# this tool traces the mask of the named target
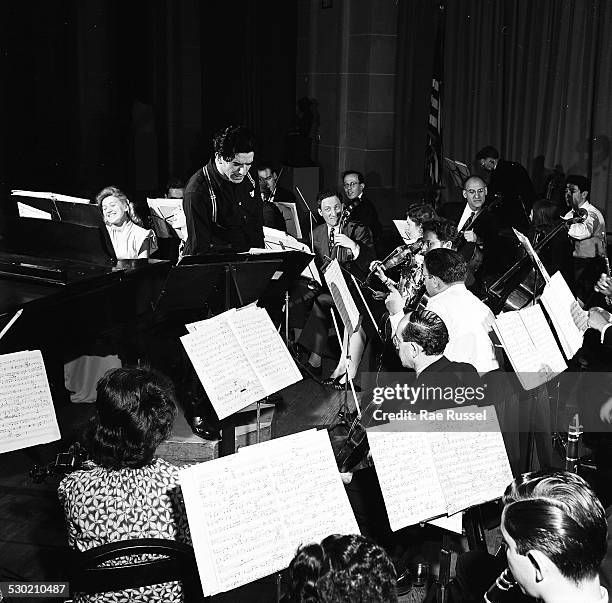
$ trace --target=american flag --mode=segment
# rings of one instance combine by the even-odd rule
[[[442,89],[444,46],[444,24],[445,8],[442,0],[437,7],[436,22],[436,36],[430,98],[430,107],[427,134],[427,140],[425,178],[430,185],[441,185],[442,179],[442,125],[441,121],[442,113]]]

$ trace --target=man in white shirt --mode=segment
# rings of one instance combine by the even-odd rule
[[[482,374],[499,368],[493,344],[489,336],[493,322],[493,316],[489,308],[465,287],[464,283],[467,272],[467,265],[460,253],[444,247],[428,251],[424,259],[424,281],[429,299],[426,308],[436,313],[445,322],[449,335],[449,340],[444,353],[447,358],[452,361],[472,364]]]
[[[587,200],[590,189],[589,181],[585,176],[569,175],[566,180],[566,201],[573,209],[565,215],[564,219],[575,217],[577,211],[587,212],[586,219],[582,222],[572,224],[567,233],[574,241],[574,274],[576,286],[576,296],[585,303],[592,294],[594,285],[604,268],[604,263],[602,259],[606,251],[606,230],[605,223],[602,213]]]
[[[508,566],[521,590],[528,595],[545,603],[608,603],[608,592],[600,583],[598,571],[606,551],[607,528],[605,511],[587,482],[575,474],[563,471],[524,473],[510,484],[503,497],[504,509],[502,514],[501,531],[506,548]]]

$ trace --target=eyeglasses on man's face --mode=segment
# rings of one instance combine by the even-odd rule
[[[356,182],[350,182],[344,183],[344,189],[350,189],[358,187],[360,183],[358,181]]]

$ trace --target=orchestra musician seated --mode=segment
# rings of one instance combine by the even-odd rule
[[[605,513],[601,503],[587,482],[576,474],[564,471],[542,471],[523,474],[514,480],[507,489],[503,497],[504,508],[502,513],[501,532],[505,544],[508,566],[522,592],[544,603],[574,602],[589,603],[604,603],[608,601],[608,592],[600,583],[598,572],[607,548],[607,527]]]
[[[136,213],[132,204],[123,191],[112,185],[101,190],[96,196],[96,202],[100,206],[103,216],[116,256],[118,260],[129,260],[143,258],[147,258],[158,249],[155,236],[152,230],[143,228],[142,221]]]
[[[310,544],[299,548],[289,567],[289,580],[288,591],[283,599],[285,603],[391,603],[397,601],[395,571],[392,563],[384,550],[366,537],[359,535],[329,535],[319,544]]]
[[[325,222],[313,230],[313,239],[312,243],[316,264],[322,272],[333,259],[337,259],[341,267],[362,279],[366,276],[370,263],[374,256],[374,251],[371,232],[367,227],[346,219],[343,205],[338,194],[331,190],[323,190],[317,197],[318,210]],[[332,326],[331,315],[333,300],[328,290],[324,289],[317,294],[310,313],[298,338],[298,343],[311,353],[308,363],[315,372],[320,371],[322,357],[327,351],[328,329]],[[359,362],[365,343],[365,332],[360,326],[350,338],[345,334],[343,338],[341,360],[325,383],[342,390],[347,377],[353,378],[357,371]],[[345,360],[346,356],[344,352],[348,344],[349,354],[353,360],[347,370]]]
[[[141,368],[120,368],[108,372],[97,385],[96,413],[85,435],[85,446],[90,460],[85,468],[69,474],[59,483],[58,494],[66,520],[69,546],[81,552],[114,541],[143,538],[162,538],[192,544],[181,494],[179,489],[177,468],[154,455],[158,445],[170,435],[176,412],[174,388],[167,378],[156,372]],[[119,599],[96,595],[85,598],[76,597],[75,601],[103,601],[128,600],[134,602],[163,601],[178,602],[183,600],[180,584],[174,582],[124,591]]]

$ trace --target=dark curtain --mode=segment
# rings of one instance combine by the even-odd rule
[[[56,1],[1,2],[1,53],[4,101],[0,182],[11,188],[42,190],[91,197],[102,187],[114,183],[142,200],[146,192],[162,193],[170,176],[186,179],[210,157],[212,133],[231,122],[250,125],[259,138],[261,154],[273,161],[281,159],[284,136],[295,112],[296,1],[273,0],[263,5],[246,1],[213,3],[196,0],[60,0]]]
[[[610,72],[612,42],[612,16],[610,4],[602,0],[456,0],[447,3],[447,18],[445,56],[445,92],[443,114],[445,156],[470,162],[482,145],[491,144],[499,148],[505,158],[521,162],[530,172],[536,185],[542,189],[544,180],[556,164],[561,164],[566,172],[592,176],[592,200],[605,210],[610,191],[610,154],[612,83]]]
[[[393,183],[400,196],[404,196],[416,186],[424,185],[425,156],[427,143],[427,132],[435,37],[435,12],[437,4],[434,0],[401,0],[398,9],[397,72],[395,102],[394,171]]]

